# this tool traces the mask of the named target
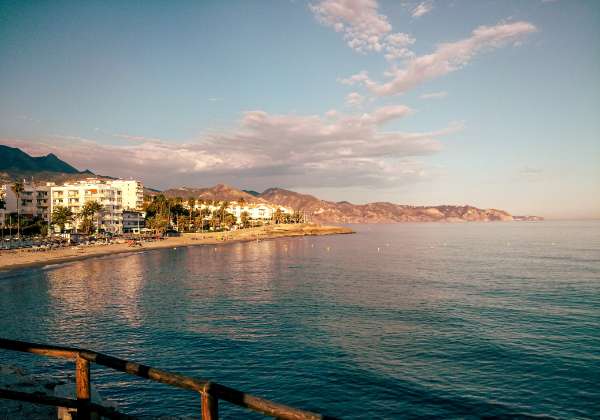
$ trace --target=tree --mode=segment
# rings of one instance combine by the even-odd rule
[[[236,223],[236,217],[232,213],[226,212],[223,218],[223,224],[228,227],[230,227]]]
[[[16,197],[17,203],[17,236],[20,236],[20,198],[21,194],[24,190],[24,188],[23,183],[16,181],[11,187],[11,189],[14,193]]]
[[[227,201],[223,201],[221,204],[219,211],[220,218],[221,222],[221,224],[224,224],[225,218],[226,213],[227,213],[226,209],[229,207],[230,203]]]
[[[241,225],[242,227],[246,227],[248,223],[250,216],[248,212],[246,211],[242,211],[240,217]]]
[[[52,223],[58,225],[62,233],[66,224],[72,222],[73,218],[73,214],[71,210],[67,207],[62,206],[58,206],[54,208],[51,218]]]
[[[147,224],[151,229],[155,229],[158,233],[162,234],[166,231],[169,226],[169,218],[165,215],[157,214],[157,215],[147,220]]]
[[[220,211],[217,210],[213,211],[212,216],[210,220],[210,226],[214,229],[216,229],[219,225],[220,227],[220,219],[219,212]]]
[[[293,211],[295,212],[291,215],[288,215],[288,219],[293,223],[302,223],[302,221],[303,217],[301,212],[299,211]]]
[[[274,215],[274,219],[276,224],[283,223],[284,219],[284,215],[280,208],[278,208],[275,213]]]
[[[237,203],[241,206],[239,207],[244,207],[246,203],[246,201],[242,196]]]
[[[149,218],[153,217],[157,214],[166,213],[167,203],[166,197],[160,193],[159,195],[155,196],[149,201],[145,202],[144,210],[146,213],[146,217]]]
[[[192,217],[194,212],[194,208],[196,204],[196,201],[194,197],[189,197],[187,202],[189,207],[189,228],[191,228],[192,224]]]
[[[84,224],[82,228],[85,232],[89,234],[93,225],[93,219],[95,215],[100,213],[103,208],[99,202],[95,201],[87,201],[82,208],[80,213],[83,218]],[[97,219],[96,229],[97,233],[99,231],[100,221],[99,215]],[[89,222],[89,219],[91,219],[92,223]]]

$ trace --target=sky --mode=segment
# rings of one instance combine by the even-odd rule
[[[80,169],[113,176],[138,178],[150,187],[205,186],[222,183],[259,191],[280,186],[335,201],[367,202],[382,201],[413,205],[468,204],[554,218],[600,218],[600,2],[593,0],[416,0],[391,0],[89,1],[0,1],[0,144],[18,147],[33,155],[53,153]]]

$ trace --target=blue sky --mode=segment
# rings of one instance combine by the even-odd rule
[[[550,217],[600,217],[600,46],[600,2],[556,0],[502,1],[383,1],[367,0],[279,1],[126,2],[0,1],[0,143],[16,146],[36,155],[53,152],[81,169],[89,168],[98,173],[141,178],[147,185],[163,188],[182,185],[203,186],[221,182],[258,190],[275,185],[313,194],[325,199],[357,202],[386,201],[409,204],[470,204]]]

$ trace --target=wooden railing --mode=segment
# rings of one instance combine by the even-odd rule
[[[297,409],[245,393],[208,380],[197,379],[173,373],[84,349],[39,344],[0,338],[0,349],[25,352],[75,361],[76,383],[76,399],[62,398],[44,395],[24,393],[6,389],[0,389],[0,398],[10,399],[60,407],[77,408],[77,419],[88,419],[102,417],[121,419],[129,419],[130,417],[114,410],[91,402],[90,363],[95,363],[119,371],[184,389],[198,392],[201,397],[201,415],[203,420],[218,420],[218,405],[221,400],[270,416],[282,419],[299,420],[333,419],[335,418],[311,412]]]

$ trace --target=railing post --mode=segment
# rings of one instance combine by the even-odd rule
[[[89,361],[83,358],[78,354],[76,358],[76,397],[79,404],[77,411],[77,420],[91,420],[91,414],[89,404],[91,401],[90,371]]]
[[[211,383],[207,382],[201,395],[202,411],[202,420],[218,420],[218,398],[211,393]]]

